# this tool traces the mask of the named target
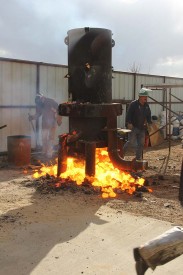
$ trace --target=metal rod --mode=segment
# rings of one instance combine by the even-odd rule
[[[57,173],[57,177],[59,177],[61,173],[65,172],[67,169],[67,136],[69,135],[65,134],[63,135],[59,135],[59,139],[58,154],[58,160]]]
[[[36,94],[40,92],[40,66],[41,65],[37,64],[36,69]]]
[[[179,200],[180,200],[182,207],[183,205],[183,158],[182,161],[181,170],[180,181],[179,196]]]
[[[181,102],[182,104],[183,101],[183,100],[182,100],[174,95],[172,93],[171,96],[175,98]]]
[[[35,108],[35,105],[0,105],[0,108]]]
[[[167,110],[172,111],[170,112],[176,115],[177,115],[179,114],[173,111],[168,107],[167,108],[167,104],[170,103],[166,101],[165,104],[166,102],[166,106],[165,106],[153,98],[149,96],[148,95],[149,98],[157,103],[163,107],[165,107]],[[179,104],[180,104],[180,103],[179,102]]]
[[[94,142],[86,142],[85,145],[85,162],[86,160],[85,167],[85,175],[91,177],[91,176],[95,176],[95,171],[96,159],[95,161],[96,143]]]
[[[182,87],[183,89],[183,85],[182,84],[178,85],[180,84],[161,84],[157,85],[144,85],[144,87],[154,90],[154,89],[159,90],[166,88],[181,88]]]
[[[169,113],[169,153],[170,155],[171,147],[171,87],[169,90],[169,108],[170,106]]]

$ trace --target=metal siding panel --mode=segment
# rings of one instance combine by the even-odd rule
[[[131,100],[133,95],[133,80],[134,76],[129,74],[125,74],[116,72],[114,73],[113,86],[113,99],[118,99]]]
[[[182,103],[178,104],[173,104],[172,109],[174,111],[180,115],[183,115],[183,110]],[[173,114],[172,115],[173,117]]]
[[[1,94],[2,92],[2,105],[10,105],[12,96],[12,66],[11,62],[2,62],[2,69],[1,67],[2,75],[2,83],[1,85],[2,89]]]
[[[126,96],[130,94],[126,92],[129,91],[130,91],[129,86],[129,80],[128,76],[125,77],[124,75],[123,79],[123,83],[121,83],[122,88],[123,87],[121,96],[123,100],[124,98],[125,100],[129,98]]]
[[[32,94],[35,89],[35,84],[36,78],[35,67],[34,65],[30,65],[7,62],[5,62],[1,65],[2,79],[1,88],[2,94],[2,101],[4,105],[26,105],[30,104],[30,98]]]
[[[40,73],[39,78],[40,76],[39,81],[40,81],[39,86],[40,90],[38,91],[42,93],[46,96],[48,96],[48,86],[47,84],[48,80],[47,73],[47,66],[41,65],[40,68]]]
[[[179,99],[183,100],[183,88],[179,87],[180,88],[172,88],[171,91],[172,89],[172,94],[179,98]],[[179,79],[171,78],[166,77],[166,84],[170,84],[183,85],[183,79]],[[174,99],[174,101],[179,101],[175,99]]]
[[[68,89],[67,78],[64,78],[64,77],[67,73],[67,68],[58,67],[58,66],[53,67],[49,66],[40,66],[40,91],[44,93],[44,95],[55,99],[56,100],[60,102],[64,102],[68,100]]]
[[[58,103],[66,102],[68,99],[68,79],[63,77],[68,73],[68,68],[66,67],[50,65],[44,65],[37,63],[5,61],[0,60],[0,87],[1,91],[0,96],[0,104],[5,106],[13,104],[18,105],[35,105],[34,101],[36,92],[37,70],[38,65],[40,69],[40,92],[44,92],[45,95],[56,99]],[[7,150],[7,136],[12,135],[31,135],[32,146],[35,147],[35,136],[31,125],[28,120],[28,113],[34,113],[36,108],[0,108],[0,125],[8,124],[8,126],[0,131],[0,152]],[[133,100],[134,82],[134,73],[113,72],[112,89],[113,99],[118,99]],[[136,74],[136,94],[141,87],[141,84],[150,85],[163,84],[163,81],[168,84],[183,84],[183,79],[159,76],[144,75]],[[68,118],[63,116],[63,123],[57,130],[57,135],[55,139],[55,144],[58,144],[58,135],[63,133],[68,132]],[[118,127],[125,128],[126,105],[123,105],[123,114],[117,118],[118,122]],[[152,115],[159,115],[163,107],[158,104],[150,104]],[[177,88],[172,90],[172,93],[183,100],[183,88]],[[162,91],[152,91],[152,97],[159,101],[162,100]],[[172,110],[179,112],[183,110],[182,103],[172,105]]]
[[[65,78],[66,73],[67,75],[68,70],[66,69],[61,68],[57,67],[56,70],[56,99],[58,103],[60,103],[67,102],[68,100],[68,83],[67,78]]]
[[[23,101],[21,89],[21,83],[22,75],[21,68],[21,64],[17,63],[13,63],[12,66],[12,81],[13,85],[12,86],[11,103],[13,105],[19,105],[23,104]]]
[[[48,68],[47,66],[47,88],[49,96],[50,97],[55,99],[56,97],[56,68],[54,67],[49,66]]]
[[[121,86],[122,87],[121,90],[121,99],[127,100],[131,100],[133,98],[134,88],[134,76],[132,75],[126,74],[128,75],[123,75]]]
[[[119,90],[120,92],[119,85],[119,74],[115,73],[113,73],[113,77],[114,77],[112,80],[112,98],[114,99],[118,99],[120,97],[120,93]]]
[[[21,81],[21,91],[22,101],[24,105],[30,105],[34,104],[34,98],[36,91],[36,66],[34,65],[26,64],[22,64],[21,73],[22,76]]]

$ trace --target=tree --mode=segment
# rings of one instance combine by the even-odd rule
[[[138,63],[134,62],[130,65],[129,70],[130,72],[135,73],[139,73],[141,68],[141,64],[136,64]]]

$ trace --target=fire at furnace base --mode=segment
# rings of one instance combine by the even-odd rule
[[[43,177],[50,183],[54,180],[53,187],[62,187],[62,185],[65,185],[65,182],[75,182],[77,185],[82,187],[87,185],[101,192],[103,198],[112,198],[116,197],[120,193],[125,192],[129,194],[134,194],[140,188],[144,187],[145,180],[139,177],[118,169],[114,167],[109,158],[108,153],[106,149],[96,148],[96,169],[94,177],[86,177],[85,172],[85,166],[84,160],[76,159],[71,157],[67,158],[67,170],[58,177],[57,174],[57,164],[50,166],[43,166],[39,171],[35,171],[33,177],[39,179]],[[151,192],[153,190],[145,188],[147,192]]]

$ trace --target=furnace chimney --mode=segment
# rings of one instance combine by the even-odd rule
[[[122,105],[119,103],[112,103],[112,48],[115,44],[110,30],[106,29],[85,27],[83,28],[69,30],[65,39],[65,43],[68,47],[68,90],[70,102],[60,104],[58,111],[60,116],[69,116],[69,132],[67,142],[65,136],[60,136],[58,158],[59,162],[58,167],[58,175],[66,170],[66,150],[63,149],[66,143],[68,147],[67,153],[70,151],[83,154],[85,161],[85,172],[87,176],[95,176],[95,148],[107,147],[109,156],[114,166],[120,169],[125,170],[143,169],[146,164],[145,162],[133,162],[122,159],[118,153],[117,130],[117,116],[122,115]],[[75,132],[75,138],[73,134]]]

